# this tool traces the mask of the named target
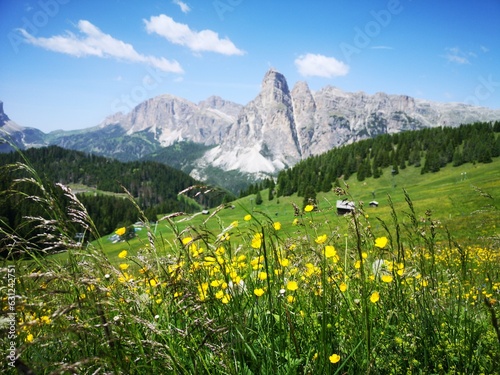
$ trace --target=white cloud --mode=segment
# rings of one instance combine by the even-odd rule
[[[190,29],[188,25],[176,22],[170,17],[163,14],[158,16],[153,16],[148,20],[144,20],[146,27],[147,33],[155,33],[165,38],[172,43],[185,46],[195,52],[200,52],[205,51],[214,52],[226,55],[243,55],[245,52],[239,49],[227,38],[221,39],[217,33],[211,30],[194,31]]]
[[[443,57],[448,60],[448,62],[459,64],[470,64],[470,62],[467,55],[475,57],[471,53],[467,54],[463,52],[457,47],[452,47],[454,48],[446,48],[446,53]]]
[[[314,54],[308,53],[308,54],[299,56],[295,61],[295,64],[300,74],[304,76],[316,76],[329,78],[337,76],[344,76],[348,74],[349,70],[349,66],[346,64],[334,58],[318,54]]]
[[[77,26],[79,30],[83,35],[79,36],[67,31],[66,34],[45,38],[41,37],[37,38],[30,34],[26,30],[20,29],[27,43],[52,51],[66,54],[78,57],[93,56],[104,58],[113,58],[126,61],[146,64],[166,72],[179,73],[183,73],[183,69],[177,61],[171,61],[162,57],[158,57],[143,55],[137,52],[132,45],[116,39],[109,35],[104,33],[98,28],[86,20],[80,20]]]
[[[172,4],[173,3],[177,5],[178,5],[183,13],[187,13],[192,10],[191,9],[186,3],[180,0],[172,0]]]

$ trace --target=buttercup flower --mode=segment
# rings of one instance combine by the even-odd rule
[[[122,259],[126,257],[128,253],[127,250],[125,250],[121,251],[118,255],[118,257]]]
[[[305,212],[312,212],[310,211],[314,210],[314,206],[312,205],[306,205],[304,209]]]
[[[328,245],[326,246],[325,247],[325,257],[328,258],[335,257],[333,256],[337,255],[336,251],[334,247],[335,246]]]
[[[253,217],[249,214],[248,214],[244,216],[244,220],[246,221],[250,221],[252,218]]]
[[[374,291],[370,297],[370,301],[373,303],[377,303],[379,301],[380,297],[379,293],[375,291],[375,293]]]
[[[263,295],[265,291],[261,288],[257,288],[254,290],[254,294],[258,297],[262,296]]]
[[[321,235],[316,238],[315,241],[318,244],[323,244],[327,239],[327,235],[325,234],[323,235]]]
[[[118,229],[114,232],[119,236],[121,236],[125,234],[126,232],[126,228],[124,227],[122,227]]]
[[[185,245],[192,241],[192,238],[191,237],[187,237],[182,239],[182,244]]]
[[[385,237],[380,237],[375,240],[375,246],[379,248],[383,248],[387,245],[388,241],[387,237],[383,236]]]
[[[255,233],[251,242],[251,247],[257,249],[258,249],[261,247],[262,239],[262,234],[260,233]]]
[[[334,364],[340,361],[340,356],[337,354],[332,354],[329,358],[330,362]]]
[[[381,280],[386,283],[389,283],[393,281],[393,279],[392,275],[387,274],[383,274],[381,277]]]
[[[274,223],[273,224],[273,228],[277,231],[281,229],[281,224],[280,222],[276,222]]]
[[[289,281],[287,284],[287,289],[291,291],[294,291],[298,289],[298,283],[295,281]]]

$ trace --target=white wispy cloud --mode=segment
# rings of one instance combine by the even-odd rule
[[[23,29],[20,30],[27,43],[52,51],[67,54],[77,57],[94,56],[104,58],[113,58],[120,60],[146,64],[166,72],[179,73],[184,73],[181,65],[175,60],[171,61],[163,57],[159,57],[144,55],[137,52],[132,45],[114,38],[110,35],[104,33],[98,28],[88,21],[84,20],[79,20],[77,27],[81,35],[76,35],[69,31],[62,35],[58,35],[46,38],[33,36]]]
[[[302,76],[316,76],[329,78],[339,76],[344,76],[348,74],[349,70],[349,66],[343,62],[338,60],[333,57],[329,57],[322,55],[308,53],[300,56],[295,60],[295,64],[299,72]]]
[[[172,3],[178,5],[183,13],[187,13],[192,10],[191,9],[188,4],[180,0],[172,0]]]
[[[148,20],[144,20],[147,33],[155,33],[165,38],[172,43],[187,47],[194,52],[213,52],[228,55],[242,55],[246,53],[242,50],[237,48],[230,39],[226,38],[221,39],[217,33],[211,30],[193,31],[188,25],[176,22],[170,17],[163,14],[158,16],[153,16]]]
[[[470,64],[470,62],[469,57],[474,55],[472,54],[463,52],[460,48],[456,47],[451,47],[453,48],[446,48],[445,50],[446,54],[442,56],[449,62],[459,64]]]
[[[483,45],[481,45],[480,48],[483,53],[485,53],[489,52],[489,48]]]

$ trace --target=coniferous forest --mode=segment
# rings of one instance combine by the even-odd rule
[[[486,163],[491,162],[493,157],[500,156],[500,138],[495,133],[500,133],[500,121],[493,123],[480,122],[461,126],[456,128],[444,127],[430,128],[393,134],[385,134],[331,150],[323,154],[307,158],[294,166],[279,173],[275,190],[278,196],[289,196],[295,193],[302,197],[309,198],[314,198],[316,193],[330,191],[333,186],[338,185],[340,178],[346,180],[353,175],[360,181],[370,177],[377,178],[381,176],[383,169],[392,166],[392,174],[398,174],[400,169],[411,167],[421,167],[421,174],[439,171],[443,167],[451,163],[454,167],[467,163]],[[252,185],[240,192],[240,196],[254,194],[260,190],[268,188],[274,189],[274,183],[270,178]]]
[[[195,193],[207,190],[203,185],[183,172],[160,163],[146,161],[125,163],[110,159],[54,146],[43,148],[32,148],[23,152],[26,159],[43,180],[51,182],[50,186],[59,183],[65,185],[76,184],[91,188],[90,192],[80,192],[75,194],[86,209],[93,220],[97,230],[102,235],[109,233],[118,227],[131,225],[139,219],[136,205],[143,211],[147,219],[155,222],[157,215],[176,211],[195,212],[207,207],[218,206],[223,200],[228,201],[234,199],[230,193],[214,188],[209,194]],[[9,192],[0,197],[0,218],[9,228],[17,228],[19,236],[30,236],[35,237],[40,234],[34,226],[28,224],[27,217],[45,217],[44,212],[40,212],[40,206],[29,197],[42,196],[33,185],[23,179],[27,174],[25,168],[17,168],[17,163],[24,162],[23,155],[17,152],[0,155],[0,165],[2,169],[0,176],[0,191]],[[54,187],[54,192],[65,205],[68,201],[61,190]],[[200,187],[180,196],[179,192],[196,186]],[[68,228],[69,232],[80,233],[80,228]]]

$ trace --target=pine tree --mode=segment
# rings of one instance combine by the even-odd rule
[[[257,205],[261,205],[263,202],[262,195],[261,197],[261,192],[259,191],[257,191],[255,199],[255,204]]]
[[[305,190],[304,192],[303,207],[304,207],[309,204],[317,205],[316,204],[316,193],[314,189],[311,185],[308,185]]]
[[[268,191],[268,199],[269,201],[273,200],[274,196],[274,189],[270,187]]]

